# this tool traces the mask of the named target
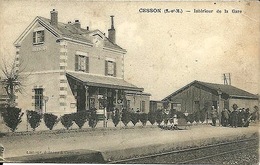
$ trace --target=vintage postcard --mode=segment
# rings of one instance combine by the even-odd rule
[[[0,5],[0,155],[0,162],[9,163],[54,163],[151,164],[259,164],[259,137],[260,51],[259,47],[260,39],[260,1],[99,1],[69,0],[63,1],[51,0],[47,1],[35,0],[1,0]]]

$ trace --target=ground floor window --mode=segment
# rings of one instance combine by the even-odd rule
[[[175,109],[177,111],[181,111],[181,103],[171,103],[171,109]]]
[[[35,90],[34,88],[35,95],[34,99],[35,101],[35,105],[34,103],[35,107],[35,111],[36,110],[41,112],[43,108],[43,88],[37,88]]]

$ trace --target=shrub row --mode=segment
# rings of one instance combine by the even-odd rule
[[[172,111],[168,114],[164,113],[163,110],[158,110],[154,112],[149,112],[148,114],[144,113],[134,113],[123,109],[121,114],[117,108],[113,113],[112,118],[115,128],[119,124],[120,120],[126,127],[130,121],[135,126],[140,121],[144,127],[148,120],[153,126],[156,122],[159,126],[163,121],[165,125],[168,124],[169,119],[173,117],[173,115],[177,115],[177,118],[184,118],[191,123],[195,121],[197,122],[201,121],[203,123],[205,120],[205,113],[200,111],[193,113],[195,114],[190,114],[186,117],[182,112],[176,111],[172,112]],[[98,116],[95,110],[85,111],[74,113],[64,115],[59,118],[53,114],[46,113],[42,115],[35,111],[27,110],[27,116],[28,122],[33,131],[39,126],[43,118],[46,127],[51,131],[55,125],[60,121],[65,128],[69,129],[74,123],[81,129],[88,120],[89,127],[94,128],[96,127],[98,120]],[[2,114],[5,124],[9,127],[12,132],[14,132],[21,121],[23,114],[19,108],[8,107],[7,109],[1,110]]]

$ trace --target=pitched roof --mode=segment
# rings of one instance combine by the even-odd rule
[[[99,29],[93,30],[89,30],[81,28],[78,28],[74,25],[69,23],[65,24],[67,23],[58,22],[58,25],[56,26],[52,26],[50,23],[50,19],[39,16],[37,16],[34,20],[18,39],[16,40],[14,44],[16,45],[25,35],[29,30],[37,21],[41,24],[45,26],[50,32],[54,33],[55,36],[61,39],[66,39],[64,38],[70,39],[74,41],[77,41],[86,43],[92,45],[94,44],[92,40],[92,36],[91,35],[95,32],[100,32],[101,34],[105,34],[98,30]],[[117,50],[121,52],[126,53],[126,50],[122,48],[116,44],[112,42],[105,36],[104,37],[104,48]]]
[[[62,36],[76,40],[77,40],[93,44],[92,40],[89,34],[95,31],[99,31],[98,29],[94,30],[91,31],[86,29],[80,28],[78,28],[72,24],[67,24],[59,22],[57,27],[53,26],[50,24],[51,20],[43,17],[38,17],[42,20],[50,26],[51,26],[59,32]],[[116,44],[111,42],[106,36],[104,39],[104,47],[117,49],[120,50],[125,51],[125,50]]]
[[[209,89],[213,92],[217,94],[219,90],[225,95],[230,98],[237,98],[254,99],[258,99],[258,96],[241,89],[238,88],[231,85],[227,85],[221,84],[211,83],[199,81],[196,80],[190,83],[178,90],[166,97],[162,100],[164,101],[170,98],[171,97],[176,95],[182,91],[193,85],[197,85],[205,87]]]
[[[93,75],[81,72],[67,72],[66,74],[67,76],[83,83],[90,86],[102,87],[109,88],[121,89],[135,91],[143,91],[143,88],[139,88],[136,86],[122,79],[116,78],[115,77],[103,76]]]

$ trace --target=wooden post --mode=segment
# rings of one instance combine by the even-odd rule
[[[88,95],[88,88],[89,88],[86,84],[85,87],[85,94],[86,98],[85,105],[86,110],[89,110],[89,104],[88,97],[89,93]]]
[[[221,111],[222,107],[221,100],[222,91],[220,89],[216,92],[218,92],[218,110],[219,122],[219,126],[221,126]]]

